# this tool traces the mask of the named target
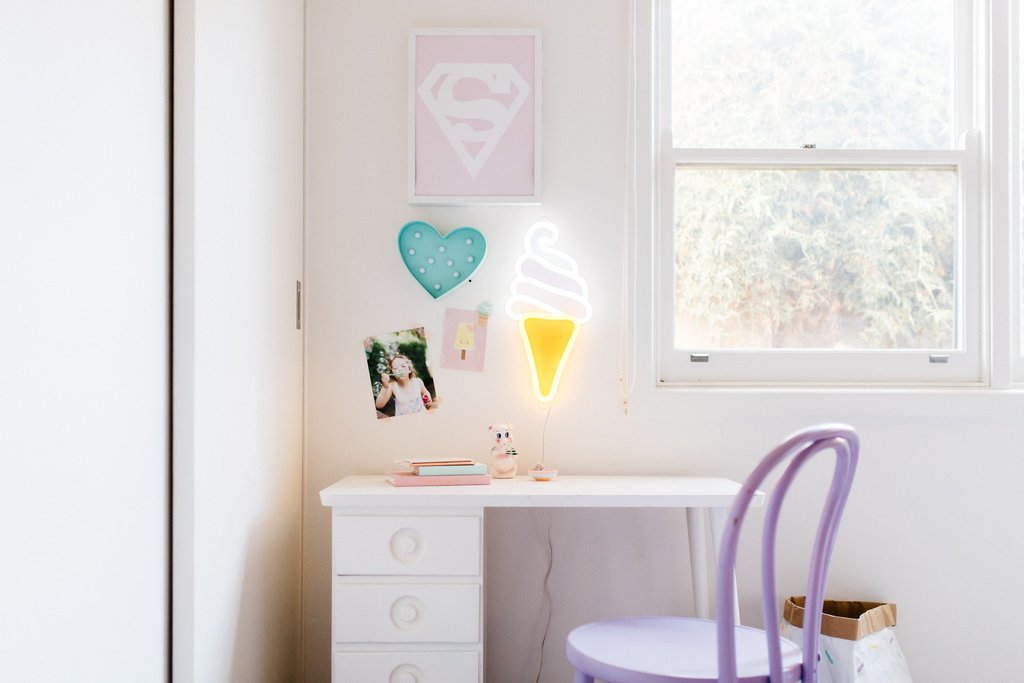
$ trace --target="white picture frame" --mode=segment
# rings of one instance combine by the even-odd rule
[[[437,205],[535,205],[540,203],[541,173],[541,31],[533,29],[411,29],[409,40],[408,194],[410,204]]]

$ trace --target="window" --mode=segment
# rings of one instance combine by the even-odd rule
[[[1013,345],[1014,367],[1013,378],[1018,382],[1024,382],[1024,265],[1024,209],[1024,173],[1021,168],[1024,163],[1024,137],[1021,133],[1024,127],[1024,52],[1020,48],[1020,38],[1024,33],[1024,15],[1017,2],[1009,2],[1004,24],[1009,27],[1008,46],[1006,58],[1011,67],[1007,80],[1009,119],[1008,133],[1005,147],[1010,151],[1007,162],[1010,178],[1007,185],[1010,189],[1008,223],[1014,227],[1007,252],[1010,256],[1009,271],[1013,279],[1010,312],[1010,338],[1017,342]]]
[[[660,131],[657,224],[654,253],[658,377],[661,383],[981,384],[988,381],[989,337],[983,328],[988,319],[986,191],[987,77],[975,77],[988,48],[974,4],[965,0],[658,0],[654,23],[660,43],[654,65],[658,83],[652,131]]]

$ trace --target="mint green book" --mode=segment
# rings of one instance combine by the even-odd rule
[[[475,463],[470,465],[441,465],[419,466],[413,468],[417,475],[421,476],[442,475],[466,475],[487,474],[487,467],[485,464]]]

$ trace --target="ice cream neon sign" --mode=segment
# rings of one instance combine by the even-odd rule
[[[520,332],[529,361],[534,391],[539,400],[546,402],[553,399],[565,364],[577,337],[579,326],[589,320],[592,314],[586,282],[580,277],[578,265],[572,257],[552,246],[558,239],[558,228],[550,222],[543,221],[533,225],[525,235],[525,251],[515,262],[515,277],[511,285],[511,297],[506,306],[507,315],[519,321]]]

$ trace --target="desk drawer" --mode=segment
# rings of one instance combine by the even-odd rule
[[[480,638],[480,600],[481,588],[479,584],[389,584],[340,582],[334,584],[333,605],[333,633],[335,642],[359,642],[372,643],[395,642],[422,642],[477,643]]]
[[[339,652],[334,654],[333,683],[480,683],[480,669],[479,658],[477,652]]]
[[[449,517],[354,516],[335,515],[333,525],[333,565],[335,575],[480,575],[480,518],[475,516]]]

